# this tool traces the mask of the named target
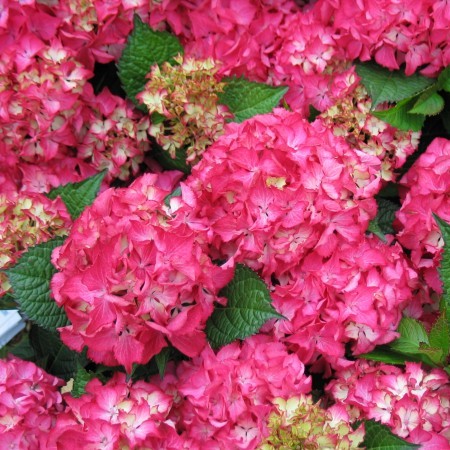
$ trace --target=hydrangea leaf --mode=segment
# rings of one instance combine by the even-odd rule
[[[377,64],[372,62],[364,62],[356,65],[356,71],[372,100],[372,109],[378,105],[385,102],[397,102],[414,96],[421,92],[433,84],[436,80],[416,74],[407,77],[402,71],[392,71]]]
[[[385,236],[387,234],[394,234],[395,232],[393,228],[393,222],[395,218],[395,212],[399,209],[399,205],[392,201],[382,198],[377,198],[378,211],[376,217],[370,221],[369,226],[367,230],[373,233],[379,237],[384,241],[386,241]]]
[[[89,381],[96,377],[95,373],[88,372],[83,366],[79,365],[78,366],[77,370],[73,379],[73,385],[70,393],[72,397],[78,398],[85,393],[85,388]]]
[[[99,191],[102,181],[106,174],[106,170],[77,183],[69,183],[58,187],[50,191],[47,195],[50,199],[54,199],[59,196],[61,197],[67,208],[73,220],[79,217],[83,210],[93,202]]]
[[[429,339],[425,329],[421,323],[414,319],[405,317],[401,321],[397,330],[400,334],[399,338],[389,344],[392,349],[398,352],[405,353],[415,353],[419,352],[419,348],[421,343],[429,344]]]
[[[135,96],[144,89],[146,82],[146,77],[149,72],[151,67],[156,64],[161,64],[167,61],[174,64],[173,57],[183,53],[183,48],[177,38],[173,35],[165,31],[154,31],[136,15],[134,19],[134,27],[133,31],[128,38],[127,43],[118,64],[118,74],[128,98],[134,102],[137,106],[141,106]]]
[[[439,74],[438,81],[438,89],[441,90],[441,89],[450,92],[450,66],[448,66]]]
[[[268,288],[265,284],[254,271],[244,265],[238,264],[236,268],[235,275],[231,282],[221,290],[220,295],[228,299],[226,307],[217,306],[208,320],[206,326],[206,332],[208,340],[213,348],[218,348],[232,342],[237,339],[243,339],[258,332],[259,328],[268,320],[272,318],[284,318],[282,315],[278,314],[272,306]]]
[[[420,445],[408,443],[399,437],[393,434],[387,426],[372,420],[364,421],[365,431],[365,437],[363,442],[361,445],[368,450],[406,450],[420,448]]]
[[[60,308],[50,296],[50,281],[53,275],[56,271],[51,262],[51,256],[53,249],[63,244],[64,238],[58,237],[49,241],[42,243],[30,248],[22,255],[17,264],[5,271],[11,284],[14,294],[15,299],[19,306],[19,310],[27,316],[30,320],[43,327],[52,330],[64,326],[68,324],[68,320],[64,310]]]
[[[420,131],[425,120],[425,115],[421,114],[414,114],[409,112],[413,107],[415,102],[415,98],[409,98],[399,102],[393,107],[389,109],[377,111],[372,111],[372,114],[376,117],[392,125],[400,130],[407,131],[411,130],[414,131]]]
[[[419,351],[421,356],[421,360],[426,364],[434,366],[440,365],[443,361],[444,355],[442,349],[431,346],[427,344],[421,343],[419,346]],[[428,358],[431,363],[433,364],[428,363]]]
[[[430,91],[427,90],[419,96],[415,102],[413,108],[408,112],[413,114],[436,115],[440,113],[444,108],[445,101],[442,96],[436,92]]]
[[[277,106],[284,95],[287,91],[289,87],[281,86],[275,87],[260,83],[249,81],[243,78],[229,78],[224,80],[225,84],[224,92],[219,94],[219,102],[227,106],[234,115],[234,121],[239,123],[256,115],[261,114],[269,113]]]
[[[440,218],[436,215],[434,215],[436,222],[440,229],[442,237],[444,241],[444,245],[441,262],[439,268],[440,277],[442,281],[443,285],[443,297],[442,301],[443,309],[450,313],[450,252],[448,251],[448,247],[450,244],[450,224],[446,222]]]
[[[167,364],[170,359],[171,355],[172,352],[170,347],[165,347],[156,355],[155,356],[155,360],[158,370],[158,372],[161,378],[161,380],[164,376]]]
[[[0,310],[12,310],[17,309],[17,304],[14,297],[11,293],[7,292],[4,296],[0,298]]]
[[[190,174],[192,168],[186,162],[187,155],[185,150],[181,148],[176,150],[175,158],[171,157],[168,151],[163,150],[156,142],[153,142],[152,149],[152,157],[166,170],[178,170],[186,174]]]
[[[374,361],[383,362],[389,364],[397,365],[401,365],[405,364],[405,361],[420,362],[421,358],[414,355],[407,355],[397,352],[393,350],[388,346],[378,346],[372,351],[368,353],[358,355],[358,358],[361,358]]]
[[[87,360],[83,354],[80,354],[70,349],[62,343],[57,333],[49,331],[37,326],[33,326],[30,331],[30,341],[35,353],[36,361],[45,359],[45,364],[40,364],[42,368],[53,375],[68,380],[74,377],[79,366],[87,364]]]
[[[431,347],[436,348],[442,350],[442,358],[439,362],[443,363],[449,353],[450,349],[450,325],[449,325],[446,311],[444,309],[441,313],[437,320],[434,324],[430,331],[429,336],[429,342]]]

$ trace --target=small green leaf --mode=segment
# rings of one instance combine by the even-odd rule
[[[206,332],[208,340],[213,348],[217,348],[232,342],[237,339],[244,339],[249,336],[258,332],[259,328],[269,319],[274,318],[282,318],[284,317],[277,313],[271,304],[270,294],[267,287],[257,274],[244,265],[238,264],[236,270],[234,278],[219,294],[229,299],[225,307],[217,306],[206,324]]]
[[[97,195],[106,172],[105,171],[77,183],[69,183],[58,187],[50,191],[47,195],[49,198],[54,199],[59,196],[60,196],[67,208],[73,220],[79,217],[83,210],[92,203]]]
[[[401,130],[406,131],[410,130],[415,131],[420,131],[425,120],[425,115],[419,114],[414,114],[410,113],[411,108],[414,106],[415,98],[399,101],[396,106],[386,110],[372,111],[372,114],[376,117],[384,121]]]
[[[155,360],[158,370],[158,372],[161,378],[161,380],[164,376],[167,364],[170,358],[172,352],[170,347],[165,347],[156,355],[155,356]]]
[[[443,361],[443,353],[442,349],[433,347],[422,342],[419,346],[419,351],[421,358],[424,363],[429,365],[434,366],[440,365]]]
[[[385,235],[382,231],[377,220],[377,218],[374,218],[374,219],[370,221],[367,230],[368,232],[372,233],[382,240],[383,242],[387,242]]]
[[[136,96],[139,92],[143,91],[146,83],[146,77],[152,66],[156,64],[160,65],[167,61],[174,64],[173,57],[183,53],[183,48],[177,38],[173,35],[165,31],[154,31],[136,15],[134,19],[134,30],[128,38],[127,43],[118,64],[118,74],[128,98],[133,101],[136,105],[142,107],[136,98]]]
[[[365,431],[365,437],[363,443],[360,445],[368,450],[406,450],[420,448],[420,445],[408,443],[399,437],[393,434],[387,426],[372,420],[364,421]]]
[[[438,270],[439,270],[440,277],[443,283],[443,290],[442,305],[448,316],[450,313],[450,252],[448,251],[448,247],[450,244],[450,224],[441,219],[437,215],[433,214],[437,224],[439,226],[440,230],[444,243],[443,251],[440,265]]]
[[[309,105],[309,111],[308,122],[314,122],[317,117],[322,113],[313,106],[314,105]]]
[[[177,187],[176,189],[164,198],[164,204],[169,207],[170,205],[170,200],[175,197],[180,197],[182,193],[181,188],[182,187]]]
[[[190,174],[191,170],[191,166],[186,163],[187,155],[185,150],[181,148],[176,150],[175,158],[171,158],[170,153],[162,149],[155,141],[152,146],[152,156],[164,169],[169,170],[178,170],[186,174]]]
[[[407,99],[416,95],[424,90],[435,82],[436,80],[416,74],[407,77],[402,71],[391,71],[372,62],[364,62],[356,65],[356,71],[372,100],[372,107],[374,109],[378,105],[385,102],[396,102]]]
[[[395,213],[400,207],[398,204],[385,198],[377,197],[376,199],[377,201],[378,209],[376,217],[372,220],[369,223],[368,231],[372,232],[379,237],[384,241],[386,241],[385,236],[387,234],[393,234],[396,232],[393,228],[393,222],[395,218]]]
[[[53,275],[56,271],[51,262],[51,255],[53,250],[64,243],[64,238],[57,237],[52,240],[42,243],[28,249],[21,257],[16,265],[5,271],[13,288],[15,299],[19,306],[19,310],[27,316],[30,320],[43,327],[52,330],[67,325],[68,321],[67,317],[63,309],[59,308],[55,301],[50,297],[50,281]]]
[[[84,355],[76,352],[70,349],[62,343],[57,333],[46,330],[37,326],[33,326],[30,331],[30,342],[35,351],[36,359],[36,363],[49,373],[55,376],[68,380],[75,376],[79,365],[86,366],[87,360]]]
[[[70,393],[72,397],[78,398],[85,394],[85,388],[89,381],[96,377],[97,374],[86,371],[82,365],[78,365],[78,367],[73,380],[73,385],[72,389]]]
[[[436,92],[430,94],[427,91],[420,95],[414,104],[413,108],[408,112],[414,114],[432,115],[436,115],[440,113],[444,108],[444,101],[443,97]]]
[[[235,116],[233,121],[240,122],[259,114],[263,114],[271,112],[279,103],[281,99],[289,88],[282,86],[276,87],[249,81],[243,78],[229,78],[224,80],[225,84],[224,92],[219,94],[219,99],[220,103],[226,105]]]
[[[447,92],[450,92],[450,66],[448,66],[439,74],[438,81],[438,90],[443,90]]]
[[[0,310],[8,310],[17,309],[17,303],[14,297],[11,293],[7,293],[2,297],[0,299]]]
[[[441,349],[442,351],[442,358],[440,363],[444,363],[447,356],[448,356],[450,349],[450,328],[448,320],[446,311],[444,309],[441,313],[437,320],[434,324],[430,331],[429,336],[430,347]]]
[[[388,345],[397,352],[406,353],[411,353],[415,354],[419,352],[419,348],[421,343],[429,344],[429,338],[422,324],[416,320],[405,316],[401,321],[397,330],[400,334],[399,338]]]
[[[359,359],[360,358],[396,365],[404,365],[406,360],[411,362],[410,355],[405,355],[401,353],[393,351],[392,349],[387,346],[377,346],[372,352],[363,354],[357,355]],[[415,357],[414,362],[418,362],[421,360]]]

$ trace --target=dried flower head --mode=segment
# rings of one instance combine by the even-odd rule
[[[142,103],[146,105],[154,121],[148,133],[155,138],[157,143],[174,158],[178,149],[184,150],[187,156],[186,163],[195,164],[206,148],[210,145],[222,134],[226,119],[233,117],[226,106],[219,104],[218,94],[224,90],[224,83],[219,82],[216,77],[218,68],[215,62],[211,59],[201,61],[190,58],[184,58],[180,55],[174,58],[176,64],[165,63],[160,67],[155,64],[148,76],[149,80],[144,89],[137,97]],[[158,115],[162,116],[160,121],[154,120]]]
[[[341,405],[335,405],[326,410],[314,403],[312,396],[303,396],[293,397],[287,400],[280,398],[274,400],[277,410],[269,418],[270,435],[258,449],[263,450],[285,450],[300,449],[304,450],[327,449],[357,449],[364,437],[364,430],[361,426],[355,430],[352,429],[346,409]]]
[[[24,194],[10,194],[0,194],[0,269],[5,269],[14,264],[22,253],[28,248],[57,236],[67,235],[69,231],[71,220],[66,208],[61,199],[52,200],[41,194],[30,193]],[[11,287],[4,273],[0,273],[0,297],[9,291]]]

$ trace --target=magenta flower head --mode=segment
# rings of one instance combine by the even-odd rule
[[[123,365],[130,373],[133,363],[144,364],[170,343],[186,355],[193,356],[199,353],[207,342],[203,330],[206,320],[212,312],[219,290],[231,279],[233,270],[214,265],[202,246],[199,235],[183,224],[173,224],[165,210],[163,199],[172,191],[174,182],[179,179],[178,171],[161,175],[147,174],[137,180],[128,188],[110,189],[102,193],[74,224],[72,231],[64,245],[53,252],[53,262],[60,272],[55,275],[51,285],[56,302],[65,309],[72,325],[60,329],[62,340],[71,348],[80,351],[86,346],[91,360],[109,365]]]

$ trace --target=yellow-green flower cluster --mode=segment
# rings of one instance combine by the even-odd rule
[[[16,263],[21,254],[28,248],[56,237],[68,234],[71,223],[70,215],[61,199],[51,200],[44,195],[35,193],[17,194],[7,193],[9,194],[0,194],[0,269],[6,269]],[[11,287],[5,274],[0,271],[0,297],[9,291]]]
[[[189,58],[185,59],[180,55],[174,58],[177,64],[164,63],[161,67],[155,64],[148,76],[149,80],[144,89],[137,97],[148,109],[153,118],[161,116],[161,120],[154,120],[148,132],[164,150],[169,152],[171,157],[175,158],[177,150],[181,149],[186,152],[186,163],[195,164],[206,148],[210,145],[222,134],[226,120],[233,117],[226,106],[219,104],[218,94],[224,91],[224,83],[218,81],[216,77],[218,68],[212,59],[200,60]]]
[[[362,425],[354,431],[351,426],[349,417],[344,406],[340,405],[335,405],[326,410],[315,404],[310,396],[301,396],[288,399],[277,398],[273,401],[278,410],[270,415],[268,427],[271,433],[261,445],[258,450],[334,450],[338,449],[347,450],[357,448],[364,438],[364,431]]]

